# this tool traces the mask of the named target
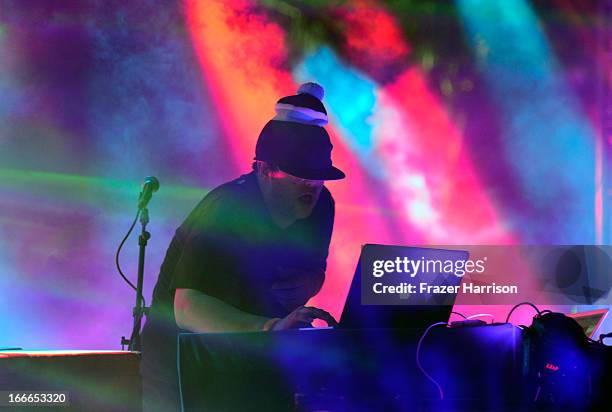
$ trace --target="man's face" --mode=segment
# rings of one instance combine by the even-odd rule
[[[266,199],[268,206],[277,212],[283,214],[289,219],[297,220],[305,218],[309,216],[317,203],[323,186],[324,181],[320,180],[310,180],[298,178],[279,170],[277,171],[268,171],[266,189],[267,194]]]

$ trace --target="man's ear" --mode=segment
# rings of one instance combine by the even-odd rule
[[[261,174],[265,177],[269,179],[270,178],[273,171],[272,169],[267,163],[263,162],[260,165],[261,170]]]
[[[271,173],[270,169],[266,163],[264,162],[258,162],[255,166],[254,164],[254,169],[256,173],[260,178],[265,179],[270,179],[270,173]]]

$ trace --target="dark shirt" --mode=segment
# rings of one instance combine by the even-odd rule
[[[174,293],[177,288],[195,289],[224,301],[241,310],[258,315],[272,317],[283,317],[290,312],[279,303],[271,290],[272,284],[283,277],[283,269],[325,270],[334,217],[334,202],[328,190],[324,187],[317,204],[308,218],[299,220],[284,230],[276,225],[266,207],[254,172],[215,188],[205,197],[177,230],[161,268],[159,279],[153,294],[153,306],[173,306]]]
[[[298,220],[284,230],[276,225],[267,209],[257,182],[257,175],[252,172],[216,188],[207,194],[177,230],[167,251],[153,295],[152,307],[143,331],[143,379],[147,379],[147,374],[159,375],[164,368],[176,374],[176,337],[179,331],[175,323],[173,305],[176,288],[194,289],[217,298],[245,312],[266,317],[284,317],[294,309],[283,304],[271,286],[279,280],[285,279],[286,269],[310,270],[325,269],[334,218],[334,200],[325,186],[313,211],[308,218]]]

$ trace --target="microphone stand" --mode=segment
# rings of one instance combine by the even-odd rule
[[[134,320],[133,327],[130,339],[122,338],[121,342],[122,346],[128,345],[128,351],[141,351],[141,336],[140,336],[142,320],[143,315],[148,315],[148,308],[143,306],[143,297],[142,293],[144,273],[145,251],[147,243],[150,238],[150,233],[146,231],[146,226],[149,222],[149,215],[147,207],[143,207],[140,211],[141,232],[139,236],[139,250],[138,273],[136,292],[136,303],[133,309],[133,316]]]

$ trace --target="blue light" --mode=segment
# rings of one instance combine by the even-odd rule
[[[481,0],[458,0],[457,4],[479,67],[487,84],[490,97],[499,109],[504,150],[503,154],[514,167],[514,176],[522,192],[524,204],[536,216],[527,216],[525,222],[514,222],[517,227],[528,228],[525,241],[543,240],[544,235],[558,243],[592,243],[594,239],[594,178],[595,174],[594,147],[595,134],[570,87],[565,81],[562,69],[552,52],[536,15],[525,0],[511,0],[500,2]],[[528,225],[528,221],[538,220],[538,216],[545,217],[541,224],[549,226]]]
[[[336,125],[349,146],[357,155],[367,169],[375,175],[380,175],[384,169],[376,165],[375,144],[373,140],[373,123],[369,120],[375,111],[376,101],[376,84],[361,73],[345,64],[327,47],[320,47],[317,51],[307,56],[304,61],[294,69],[293,76],[300,82],[315,80],[326,88],[324,102],[333,119],[337,121]]]

